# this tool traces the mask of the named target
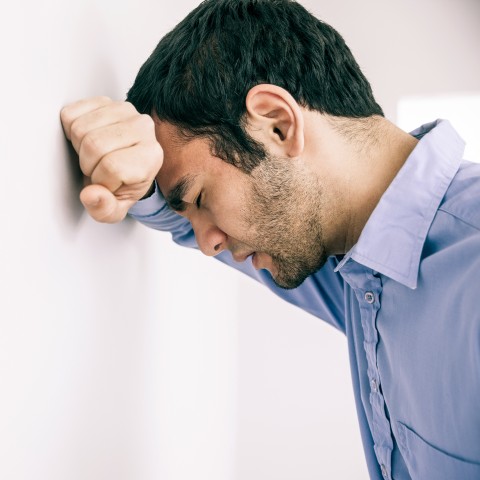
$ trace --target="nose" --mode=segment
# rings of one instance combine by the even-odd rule
[[[215,256],[227,248],[227,236],[224,232],[214,225],[210,224],[206,225],[198,223],[194,224],[192,221],[192,225],[194,230],[197,243],[202,253],[208,256]]]

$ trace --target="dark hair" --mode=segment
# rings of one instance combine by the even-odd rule
[[[340,34],[327,24],[317,19],[298,3],[288,0],[205,0],[161,40],[151,55],[141,68],[126,98],[142,113],[156,113],[158,117],[177,126],[185,137],[204,136],[210,140],[212,153],[248,173],[265,157],[265,148],[245,132],[246,95],[253,86],[262,83],[274,84],[287,90],[302,107],[336,116],[357,118],[383,114],[381,107],[376,103],[370,86]]]

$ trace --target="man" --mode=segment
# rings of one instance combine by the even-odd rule
[[[93,182],[81,192],[82,203],[96,221],[118,222],[128,213],[150,227],[171,231],[175,241],[211,255],[262,282],[281,297],[341,329],[347,336],[357,410],[370,478],[419,479],[480,479],[480,311],[477,300],[480,283],[480,166],[462,161],[463,142],[447,121],[436,121],[408,134],[385,119],[366,80],[340,35],[294,2],[283,0],[206,0],[163,39],[141,69],[128,95],[128,102],[115,102],[103,97],[80,101],[62,109],[62,123],[78,154],[82,170]]]

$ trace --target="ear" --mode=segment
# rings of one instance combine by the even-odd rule
[[[304,118],[300,107],[293,97],[284,88],[269,84],[259,84],[250,89],[246,98],[246,103],[248,122],[250,133],[255,139],[270,147],[274,152],[278,152],[289,157],[298,157],[304,150]]]

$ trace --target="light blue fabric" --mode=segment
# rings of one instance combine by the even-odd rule
[[[421,140],[381,199],[364,228],[356,245],[344,257],[330,257],[325,266],[296,289],[287,291],[277,288],[266,271],[257,272],[249,261],[239,264],[235,263],[228,252],[222,252],[217,258],[264,283],[279,296],[331,324],[346,334],[357,410],[369,472],[372,479],[393,478],[397,480],[480,480],[480,165],[462,161],[464,144],[448,121],[438,121],[423,126],[411,133]],[[136,204],[129,212],[133,217],[151,227],[172,232],[175,242],[191,247],[197,247],[189,222],[169,210],[157,188],[153,196]]]

